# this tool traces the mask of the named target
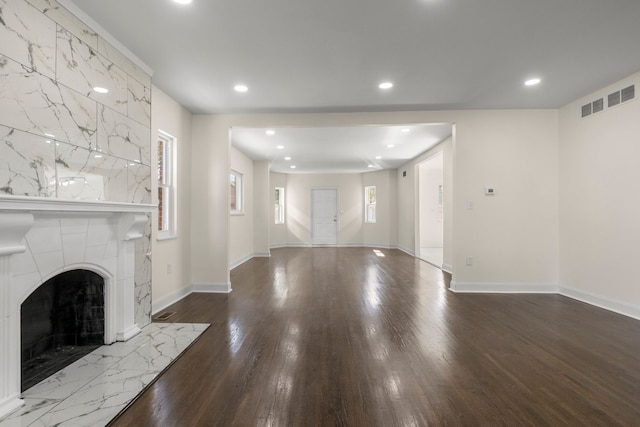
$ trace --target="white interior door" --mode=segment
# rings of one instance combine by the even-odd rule
[[[312,189],[312,234],[311,239],[313,245],[333,245],[337,244],[337,189]]]

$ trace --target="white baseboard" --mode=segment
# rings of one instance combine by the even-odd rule
[[[241,258],[234,261],[230,264],[230,270],[232,270],[237,267],[253,258],[253,254],[250,254],[246,255]]]
[[[252,256],[252,258],[261,257],[271,257],[271,253],[269,252],[254,252]]]
[[[442,268],[442,270],[450,274],[452,274],[452,270],[453,270],[452,266],[449,264],[443,263]]]
[[[570,287],[560,285],[558,292],[561,295],[577,300],[611,311],[636,319],[640,319],[640,306],[635,305],[622,301],[598,295]]]
[[[460,282],[453,280],[450,285],[449,291],[460,293],[550,293],[554,294],[558,293],[558,285],[549,283],[492,283],[470,282]]]
[[[154,316],[169,306],[173,304],[192,293],[192,286],[186,286],[175,291],[167,295],[152,302],[152,316]]]
[[[231,293],[232,289],[231,286],[231,282],[225,284],[209,283],[193,283],[191,286],[192,292],[213,293]]]
[[[401,245],[398,245],[397,248],[398,249],[410,255],[415,257],[415,250],[410,249]]]

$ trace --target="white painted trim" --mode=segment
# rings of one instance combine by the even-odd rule
[[[560,285],[558,290],[558,294],[595,306],[620,314],[636,319],[640,319],[640,306],[632,304],[622,301],[592,293],[566,286]]]
[[[414,250],[407,248],[401,245],[398,245],[397,248],[398,249],[407,254],[411,256],[416,257],[415,252]]]
[[[0,210],[38,212],[42,211],[57,212],[109,212],[145,213],[157,211],[157,205],[98,201],[82,201],[51,198],[16,196],[0,196]]]
[[[227,294],[232,292],[231,284],[230,282],[225,284],[221,283],[193,283],[190,288],[192,289],[190,293],[227,293]]]
[[[460,282],[453,280],[451,282],[449,290],[458,293],[537,293],[554,294],[558,293],[558,285],[551,283],[493,283],[471,282]]]
[[[254,252],[252,256],[252,258],[263,257],[271,257],[271,256],[270,252]]]
[[[118,332],[116,335],[116,340],[119,341],[127,341],[140,333],[142,331],[141,330],[136,323],[134,325],[130,327],[126,330],[122,332]]]
[[[452,274],[453,266],[449,264],[443,263],[442,267],[441,267],[443,271],[448,272],[446,273]]]
[[[25,404],[24,400],[20,399],[20,393],[17,393],[7,397],[0,401],[0,420],[5,416],[11,413]]]
[[[191,294],[193,291],[191,286],[186,286],[175,291],[159,299],[152,302],[152,316],[154,316],[171,305]]]
[[[253,258],[253,255],[251,254],[243,256],[243,257],[232,262],[229,269],[232,270],[237,267]]]
[[[142,69],[142,70],[152,77],[154,71],[136,55],[127,48],[92,18],[88,15],[70,0],[58,0],[58,3],[61,5],[91,28],[101,37],[111,44],[115,48]]]

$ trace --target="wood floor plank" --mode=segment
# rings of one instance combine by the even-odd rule
[[[640,322],[557,295],[454,294],[448,291],[449,276],[431,266],[397,250],[382,249],[383,257],[376,256],[370,248],[287,248],[272,250],[272,257],[252,259],[231,271],[232,294],[192,294],[167,309],[176,312],[170,322],[208,322],[213,326],[114,422],[112,426],[542,426],[574,425],[633,426],[640,425]]]

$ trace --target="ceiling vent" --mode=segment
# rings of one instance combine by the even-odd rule
[[[613,107],[632,100],[635,98],[635,84],[611,93],[606,97],[607,103],[606,107],[609,108]],[[604,98],[599,98],[590,103],[586,104],[581,107],[581,117],[583,118],[602,111],[605,109]]]

